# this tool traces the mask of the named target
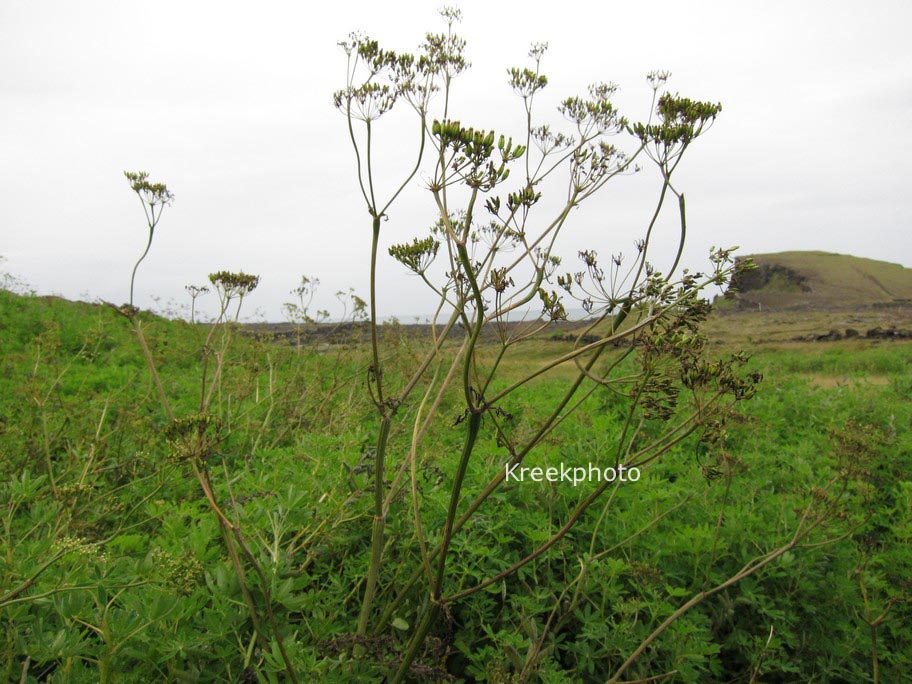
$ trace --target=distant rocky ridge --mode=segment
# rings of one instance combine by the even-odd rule
[[[811,333],[794,337],[791,341],[798,341],[825,342],[863,338],[871,340],[912,340],[912,330],[900,328],[893,326],[885,328],[879,326],[869,329],[863,335],[859,330],[852,328],[845,329],[844,333],[837,329],[832,329],[826,334]]]
[[[726,294],[724,306],[733,306],[739,309],[768,310],[813,309],[818,310],[880,306],[912,306],[912,270],[897,264],[852,256],[815,251],[749,255],[758,268],[738,274]]]

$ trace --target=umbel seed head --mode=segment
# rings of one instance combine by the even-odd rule
[[[144,203],[150,206],[168,205],[174,200],[174,195],[168,189],[165,183],[150,183],[148,179],[149,174],[143,171],[137,172],[131,172],[125,171],[124,174],[130,184],[131,189],[137,194]]]

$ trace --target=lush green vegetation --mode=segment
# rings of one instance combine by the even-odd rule
[[[908,594],[912,568],[910,346],[897,343],[813,350],[767,350],[749,362],[767,378],[716,448],[695,438],[679,443],[665,459],[643,469],[641,481],[612,488],[553,548],[487,588],[453,602],[411,671],[418,680],[603,682],[668,618],[687,602],[736,575],[746,563],[788,543],[806,506],[833,507],[820,529],[758,571],[694,604],[651,642],[625,675],[632,680],[674,672],[666,681],[873,681],[899,681],[912,664]],[[3,551],[0,555],[0,615],[4,645],[0,665],[6,681],[285,681],[286,667],[274,636],[259,637],[218,524],[189,468],[171,448],[167,421],[128,322],[112,308],[0,293]],[[397,591],[422,562],[418,555],[397,557],[382,566],[377,600],[396,609],[384,617],[392,631],[372,639],[355,636],[372,527],[372,407],[360,390],[367,350],[354,345],[288,348],[233,333],[235,339],[211,409],[219,418],[217,445],[208,460],[216,498],[240,525],[264,575],[245,577],[250,597],[264,614],[267,596],[285,649],[301,681],[378,681],[401,657],[421,595],[408,593],[396,606]],[[523,482],[501,487],[453,540],[447,579],[457,592],[496,576],[553,535],[592,484]],[[200,344],[208,328],[140,315],[174,412],[192,413],[200,390]],[[596,395],[550,435],[528,464],[603,462],[624,415],[609,397]],[[461,439],[458,397],[446,397],[440,411],[451,418],[432,435],[433,456],[422,460],[416,482],[429,537],[446,517],[448,489]],[[465,487],[480,489],[503,464],[494,431],[483,428]],[[561,375],[539,378],[513,403],[515,429],[562,390]],[[384,329],[387,371],[393,379],[413,366],[414,343],[407,329]],[[390,515],[388,538],[414,534],[408,515]],[[524,342],[530,365],[562,343]],[[389,451],[408,450],[409,434],[393,429]],[[826,388],[814,383],[823,375],[862,379]],[[402,487],[393,508],[409,509],[408,487]],[[832,479],[847,483],[844,495],[822,488]],[[864,383],[871,372],[890,379],[886,386]]]

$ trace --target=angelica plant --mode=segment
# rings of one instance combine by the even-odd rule
[[[372,222],[370,319],[372,359],[366,374],[366,388],[377,410],[378,424],[373,467],[373,515],[370,552],[356,637],[381,636],[408,605],[415,611],[407,645],[394,658],[392,681],[406,680],[425,649],[429,633],[457,602],[510,576],[554,547],[605,493],[615,496],[617,483],[602,482],[586,495],[554,533],[515,564],[473,586],[449,587],[447,571],[453,540],[503,485],[508,469],[519,465],[598,391],[619,398],[627,419],[609,454],[614,467],[645,468],[696,432],[710,441],[734,405],[753,396],[760,375],[745,371],[746,356],[711,359],[699,327],[710,309],[702,294],[709,287],[726,285],[737,270],[751,266],[732,257],[733,249],[713,249],[706,272],[680,271],[687,230],[685,197],[673,178],[686,153],[715,123],[722,106],[666,92],[667,71],[647,75],[650,97],[644,120],[633,122],[615,106],[616,83],[593,83],[586,94],[564,98],[557,110],[565,125],[541,118],[535,100],[550,83],[542,68],[548,45],[532,44],[527,66],[508,69],[508,85],[522,102],[520,127],[512,134],[466,124],[452,113],[450,96],[456,76],[466,69],[465,44],[454,31],[459,11],[444,9],[446,33],[428,36],[418,57],[387,51],[376,41],[357,34],[341,44],[347,58],[346,87],[335,94],[335,106],[344,114],[354,154],[358,189]],[[395,386],[384,377],[377,311],[378,244],[382,224],[399,194],[420,171],[434,216],[427,233],[389,249],[389,255],[418,277],[439,300],[425,352],[406,379]],[[614,252],[604,266],[600,247],[579,251],[579,270],[566,272],[559,239],[573,226],[573,212],[599,194],[608,183],[642,170],[646,164],[658,170],[658,190],[631,259]],[[453,387],[463,409],[454,424],[464,431],[461,450],[444,459],[450,463],[449,503],[443,519],[431,523],[422,509],[416,473],[431,455],[424,444],[433,427],[452,419],[438,412]],[[378,119],[405,102],[418,118],[417,160],[388,198],[378,196],[375,151]],[[590,314],[569,351],[556,353],[528,376],[506,382],[500,369],[554,321],[566,320],[569,300]],[[511,425],[513,403],[535,378],[567,365],[577,374],[551,409],[520,429]],[[485,432],[502,449],[502,465],[483,489],[465,492],[466,474]],[[654,229],[673,197],[680,230],[669,269],[660,271],[652,261]],[[387,519],[402,490],[410,488],[414,541],[386,540]],[[413,559],[412,574],[390,586],[381,586],[386,553]],[[399,453],[389,453],[390,435],[400,421],[410,425],[411,443]],[[498,341],[493,361],[484,355],[483,337],[488,329]],[[540,314],[523,325],[511,325],[510,318],[537,306]],[[558,203],[541,201],[545,193],[562,198]]]
[[[129,306],[134,306],[134,288],[137,271],[140,265],[147,256],[151,248],[155,230],[162,216],[165,207],[173,202],[174,196],[164,183],[158,182],[153,183],[148,180],[149,174],[143,171],[135,172],[124,171],[124,175],[130,184],[131,188],[140,200],[146,220],[148,231],[148,237],[145,249],[134,265],[131,275],[129,297]]]
[[[377,312],[377,269],[381,224],[395,201],[420,170],[428,137],[428,109],[432,95],[442,86],[448,101],[451,80],[468,67],[463,55],[465,43],[452,29],[460,17],[458,10],[446,9],[442,12],[448,26],[446,34],[428,34],[418,57],[382,49],[376,41],[357,33],[340,43],[347,57],[345,87],[334,94],[334,105],[345,117],[349,135],[356,157],[358,184],[371,221],[370,276],[369,307],[372,359],[368,372],[368,388],[379,418],[375,457],[374,511],[371,556],[357,632],[361,637],[366,633],[371,613],[383,551],[387,505],[383,481],[386,464],[385,459],[392,420],[400,404],[416,385],[422,374],[415,375],[415,382],[397,397],[387,397],[380,354]],[[377,121],[395,106],[406,102],[415,113],[419,130],[415,163],[395,185],[396,189],[384,198],[376,192],[374,180],[374,130]],[[421,366],[425,370],[435,356],[432,352]]]
[[[232,325],[238,322],[244,298],[256,289],[260,280],[259,276],[240,272],[218,271],[209,275],[209,280],[219,299],[219,310],[202,347],[202,366],[198,410],[189,416],[178,416],[173,409],[144,332],[138,310],[133,303],[133,287],[138,267],[148,254],[163,210],[174,198],[164,183],[150,183],[145,172],[124,172],[131,188],[141,199],[149,231],[147,244],[131,275],[130,302],[117,310],[131,321],[169,424],[166,433],[172,460],[189,467],[198,483],[209,508],[216,517],[224,544],[238,581],[257,641],[264,647],[270,635],[276,645],[290,681],[297,682],[297,677],[285,648],[282,634],[275,620],[271,597],[262,565],[250,547],[236,517],[231,520],[217,496],[209,463],[221,440],[221,420],[213,411],[213,400],[218,394],[232,336]],[[264,594],[262,604],[258,604],[250,588],[248,574],[251,570],[258,577]],[[210,360],[214,356],[214,369]]]
[[[185,289],[191,297],[191,301],[190,320],[191,324],[196,322],[195,318],[196,302],[197,299],[202,296],[209,293],[209,288],[206,286],[186,285]]]

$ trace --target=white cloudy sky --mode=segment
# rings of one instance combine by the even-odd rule
[[[146,239],[142,212],[121,171],[143,169],[169,185],[177,200],[166,212],[136,285],[139,305],[153,305],[152,295],[186,303],[184,284],[201,283],[214,269],[244,270],[262,275],[262,285],[250,302],[272,321],[281,319],[281,303],[303,273],[323,281],[317,305],[331,307],[333,291],[350,287],[366,295],[370,225],[358,193],[343,119],[331,106],[331,92],[344,84],[344,56],[335,43],[353,29],[363,29],[392,49],[414,50],[426,30],[441,30],[435,3],[414,1],[308,3],[260,2],[3,0],[0,4],[0,251],[5,268],[44,293],[121,302],[127,300],[130,269]],[[709,245],[740,245],[743,253],[815,248],[912,265],[908,160],[912,151],[912,40],[912,2],[530,2],[463,0],[461,27],[473,68],[456,84],[452,112],[465,123],[520,133],[521,105],[506,85],[505,68],[524,64],[530,41],[551,43],[543,68],[550,78],[540,112],[543,121],[561,122],[552,105],[599,79],[620,83],[619,105],[632,120],[645,117],[650,94],[642,75],[656,67],[672,71],[671,88],[686,96],[723,102],[724,111],[714,128],[691,149],[677,183],[687,194],[691,237],[685,253],[689,265],[700,266]],[[618,180],[603,198],[578,212],[562,250],[570,266],[578,248],[630,252],[651,208],[656,176],[646,173]],[[434,302],[390,257],[381,262],[381,314],[406,317],[431,311]],[[434,218],[429,194],[417,183],[383,225],[385,245],[417,236]],[[380,121],[377,134],[386,144],[382,167],[395,175],[412,158],[413,129],[395,118]],[[671,250],[659,248],[653,256],[661,264]]]

